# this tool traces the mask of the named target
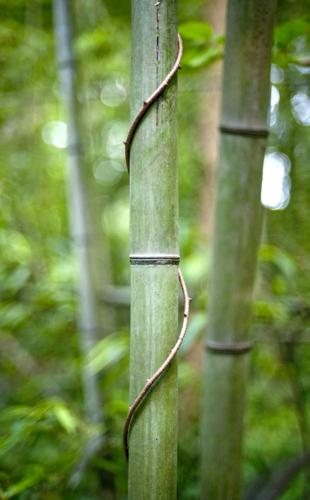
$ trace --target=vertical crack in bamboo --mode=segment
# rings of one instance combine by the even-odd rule
[[[180,347],[185,336],[189,320],[190,304],[191,299],[188,292],[181,270],[178,268],[178,277],[184,299],[184,303],[183,320],[179,335],[176,342],[168,355],[162,364],[154,374],[147,380],[145,384],[130,407],[125,421],[123,433],[123,445],[124,451],[127,461],[129,456],[129,448],[128,441],[130,428],[133,422],[137,410],[141,404],[146,398],[156,383],[165,372],[175,357]],[[175,62],[171,70],[157,88],[142,105],[131,125],[125,143],[125,155],[128,172],[130,175],[130,152],[132,143],[136,132],[140,123],[147,112],[152,105],[161,95],[165,90],[174,76],[181,67],[180,64],[183,53],[182,35],[178,34],[178,50]]]
[[[156,10],[156,83],[158,86],[159,82],[159,71],[160,49],[160,1],[159,1],[155,4]],[[159,100],[157,100],[156,103],[156,126],[158,126],[159,122]]]
[[[177,55],[176,60],[172,68],[161,83],[153,93],[144,102],[133,121],[131,125],[125,143],[125,156],[128,173],[130,173],[130,152],[132,143],[139,124],[151,106],[159,97],[165,90],[174,76],[181,67],[180,64],[183,53],[183,48],[182,39],[180,34],[178,34],[178,51]]]

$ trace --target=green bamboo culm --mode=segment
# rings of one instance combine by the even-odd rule
[[[68,173],[67,177],[68,203],[71,236],[77,264],[78,280],[78,324],[81,352],[85,358],[96,342],[99,328],[97,302],[93,260],[94,250],[94,236],[91,229],[90,200],[88,189],[86,166],[83,153],[79,106],[77,100],[77,79],[76,64],[73,51],[72,6],[72,0],[54,0],[54,15],[56,46],[62,101],[67,123],[68,137]],[[97,424],[102,423],[103,412],[98,382],[95,375],[90,372],[88,366],[84,363],[82,370],[84,400],[86,417],[90,423]],[[100,442],[99,438],[90,444],[91,448],[95,448]]]
[[[179,254],[177,221],[178,213],[177,146],[176,79],[174,79],[161,97],[151,108],[139,126],[131,148],[130,179],[130,255],[146,256],[175,255]],[[176,498],[177,436],[177,375],[176,364],[174,361],[138,411],[130,432],[129,443],[129,500],[172,500]],[[174,344],[178,335],[178,269],[176,265],[168,264],[152,265],[131,264],[131,332],[130,355],[130,401],[132,402],[147,380],[164,361]],[[178,51],[177,34],[177,0],[158,1],[132,0],[132,76],[131,111],[133,119],[143,103],[159,85],[173,66]]]
[[[204,372],[204,383],[202,429],[202,499],[218,500],[239,499],[241,494],[242,443],[248,358],[247,349],[249,345],[252,297],[263,212],[260,200],[263,161],[266,145],[266,133],[270,94],[270,71],[273,27],[276,8],[276,0],[229,0],[227,17],[221,121],[220,157],[216,193],[215,219],[210,276],[209,299],[209,311]]]

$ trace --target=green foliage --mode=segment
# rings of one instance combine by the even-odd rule
[[[112,365],[118,363],[126,355],[128,355],[128,332],[121,335],[119,331],[117,334],[112,334],[106,337],[97,343],[95,347],[90,351],[86,361],[87,364],[91,373],[95,374],[100,371],[109,369]]]
[[[200,22],[188,22],[180,25],[179,29],[185,43],[185,47],[184,56],[182,60],[182,67],[194,69],[205,67],[217,60],[222,58],[223,54],[224,38],[223,36],[215,34],[212,28],[208,23]]]
[[[72,469],[76,461],[81,454],[87,440],[98,432],[87,427],[68,407],[59,397],[38,402],[34,407],[24,406],[10,406],[2,410],[0,415],[1,429],[0,441],[1,485],[3,498],[11,498],[35,486],[37,490],[40,485],[47,491],[58,487],[65,492],[65,484],[68,480]],[[21,469],[13,467],[17,456],[25,466]],[[42,458],[42,449],[45,449],[44,456]]]
[[[278,26],[275,31],[274,54],[274,61],[281,66],[287,66],[289,63],[302,64],[305,59],[309,60],[310,52],[310,17],[307,15],[284,22]]]

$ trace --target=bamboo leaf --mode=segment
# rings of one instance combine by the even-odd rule
[[[3,492],[3,498],[8,499],[13,497],[19,494],[33,486],[42,480],[43,476],[43,472],[38,466],[32,470],[30,474],[24,477],[23,479],[9,487],[8,489]]]
[[[91,373],[95,374],[112,366],[120,361],[128,352],[128,341],[127,337],[123,334],[116,333],[108,336],[99,342],[94,347],[89,353],[86,360],[86,364]]]
[[[53,410],[54,414],[61,426],[70,434],[74,433],[77,429],[78,425],[78,423],[74,415],[70,412],[68,408],[58,403],[54,406]]]
[[[213,34],[213,30],[210,24],[203,22],[188,22],[179,25],[179,30],[182,36],[186,40],[192,40],[202,42],[206,42],[210,40]]]

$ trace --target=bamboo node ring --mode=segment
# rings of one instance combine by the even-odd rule
[[[207,340],[205,345],[206,349],[212,352],[219,354],[229,354],[236,355],[248,353],[252,349],[253,345],[253,341],[249,341],[231,342],[232,343],[224,342],[218,342],[211,340]]]
[[[221,124],[219,127],[220,132],[227,134],[243,136],[248,136],[253,137],[264,138],[268,137],[269,131],[267,128],[252,127],[228,125]]]

